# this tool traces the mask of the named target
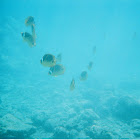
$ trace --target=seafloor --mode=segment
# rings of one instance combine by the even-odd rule
[[[0,83],[1,88],[0,99],[0,138],[43,138],[56,139],[60,138],[65,139],[79,138],[106,139],[111,139],[130,138],[128,139],[140,138],[140,103],[138,99],[138,95],[140,90],[139,86],[133,85],[135,86],[127,90],[126,86],[134,84],[129,82],[124,82],[115,89],[112,85],[105,85],[99,90],[90,89],[83,85],[77,89],[72,93],[67,90],[60,87],[56,87],[56,84],[51,86],[47,86],[43,83],[47,81],[39,81],[35,82],[27,81],[23,84],[17,84],[15,80],[11,77],[5,77],[1,76],[2,81],[4,81]]]

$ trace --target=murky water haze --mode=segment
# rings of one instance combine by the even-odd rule
[[[0,0],[0,7],[1,11],[0,18],[0,79],[0,134],[0,138],[73,138],[94,138],[98,139],[136,138],[140,138],[140,79],[140,65],[139,61],[140,45],[139,41],[140,35],[140,26],[139,14],[140,2],[137,0],[134,1],[130,0],[106,0],[90,0],[86,1],[82,0],[55,1],[43,0],[42,1],[24,0],[20,1],[16,0]],[[48,75],[49,68],[43,67],[40,63],[40,59],[47,53],[55,55],[62,54],[62,63],[65,67],[66,71],[63,75],[56,77]],[[30,48],[21,36],[21,32],[27,32],[31,33],[31,28],[25,26],[25,19],[29,16],[33,16],[35,20],[36,42],[36,47]],[[80,73],[85,70],[88,74],[88,79],[85,81],[80,81]],[[71,92],[69,89],[72,78],[75,78],[75,89]],[[89,71],[87,67],[90,61],[93,61],[93,67]],[[96,53],[93,55],[93,49],[96,45]]]

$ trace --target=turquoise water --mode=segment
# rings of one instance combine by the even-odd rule
[[[57,0],[4,0],[0,0],[0,80],[0,138],[27,138],[70,139],[101,139],[123,139],[121,138],[133,139],[140,138],[140,57],[140,44],[139,40],[140,36],[140,10],[140,1],[138,0]],[[46,54],[52,54],[56,56],[61,53],[62,55],[62,63],[65,68],[65,74],[55,77],[48,75],[49,68],[42,66],[39,60]],[[25,19],[29,16],[33,16],[35,20],[36,46],[32,48],[22,39],[21,32],[27,32],[31,33],[31,28],[25,26]],[[88,77],[86,81],[80,81],[80,75],[82,71],[87,71]],[[73,77],[75,81],[75,89],[70,92],[70,84]],[[91,70],[88,70],[87,66],[92,60],[93,66]],[[96,45],[96,54],[93,53],[93,49]]]

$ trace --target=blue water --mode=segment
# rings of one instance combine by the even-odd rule
[[[140,0],[60,0],[0,0],[0,138],[27,138],[70,139],[120,139],[124,138],[131,139],[136,139],[140,138],[140,56],[140,26]],[[44,67],[39,63],[44,54],[49,54],[56,56],[61,53],[62,55],[62,63],[66,69],[65,74],[55,77],[48,75],[49,68]],[[29,16],[33,16],[35,20],[36,42],[36,46],[31,49],[21,36],[21,32],[27,32],[31,33],[31,28],[25,26],[25,19]],[[80,81],[80,75],[82,71],[87,71],[89,78],[85,81]],[[74,91],[69,91],[71,80],[75,78],[75,87]],[[87,65],[93,60],[93,66],[91,70],[88,70]],[[96,45],[96,53],[93,55],[93,49]]]

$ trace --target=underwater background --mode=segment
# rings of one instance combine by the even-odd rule
[[[140,138],[140,9],[140,0],[48,0],[0,0],[0,138],[23,138],[74,139],[79,138],[84,139],[119,139],[123,138],[132,139]],[[66,70],[64,74],[56,77],[48,75],[49,68],[44,67],[39,63],[44,54],[50,53],[56,56],[61,53],[62,55],[62,63]],[[36,42],[36,46],[31,49],[23,39],[20,32],[31,32],[30,27],[25,27],[25,19],[29,16],[33,16],[35,20]],[[82,71],[87,71],[89,78],[85,81],[80,81],[79,77]],[[75,82],[75,89],[70,92],[70,81],[74,78]],[[93,67],[89,71],[87,67],[90,61],[93,61]],[[93,53],[93,49],[96,45],[96,54]]]

